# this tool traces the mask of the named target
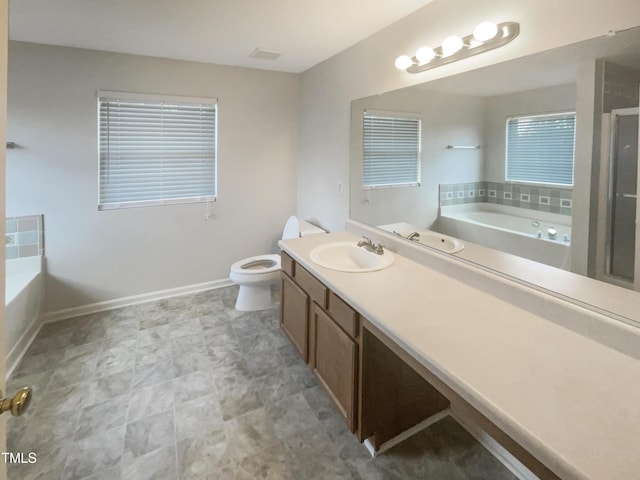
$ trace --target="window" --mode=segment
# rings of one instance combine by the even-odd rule
[[[420,186],[420,144],[421,126],[420,119],[416,114],[402,113],[365,111],[364,117],[363,148],[363,189],[386,187],[411,186]]]
[[[555,114],[511,117],[507,119],[506,132],[506,181],[563,185],[573,185],[574,146],[575,142],[575,111]]]
[[[99,125],[99,210],[106,210],[115,208],[209,201],[214,201],[216,197],[217,123],[217,100],[185,97],[167,97],[100,91],[98,95]]]

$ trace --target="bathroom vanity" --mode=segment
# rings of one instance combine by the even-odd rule
[[[320,382],[344,419],[348,427],[362,442],[370,437],[376,450],[384,443],[427,418],[444,410],[449,406],[448,400],[406,364],[365,328],[368,323],[358,312],[287,254],[282,252],[281,327]]]
[[[282,291],[281,326],[335,404],[350,429],[361,441],[368,439],[376,450],[394,437],[445,412],[484,431],[541,479],[635,479],[640,469],[640,457],[634,453],[640,443],[640,362],[635,355],[612,348],[557,322],[555,315],[592,322],[597,314],[542,293],[448,260],[442,255],[427,253],[427,260],[419,262],[398,254],[392,267],[368,273],[347,273],[324,268],[310,260],[310,252],[322,243],[360,240],[359,234],[344,232],[282,241]],[[640,343],[638,332],[625,332],[636,336],[629,339],[631,347]]]

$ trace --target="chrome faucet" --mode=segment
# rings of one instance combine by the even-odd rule
[[[406,237],[408,240],[417,241],[419,240],[420,234],[417,232],[415,231],[411,233]]]
[[[376,244],[373,243],[369,237],[363,236],[363,240],[359,241],[357,245],[360,247],[364,247],[367,251],[380,255],[384,254],[382,243]]]
[[[400,233],[394,230],[391,232],[402,238],[405,238],[409,240],[415,241],[419,241],[420,233],[415,231],[409,234],[405,237]]]

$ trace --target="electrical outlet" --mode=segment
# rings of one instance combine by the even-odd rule
[[[15,243],[15,235],[11,234],[7,234],[6,237],[6,245],[14,245]]]

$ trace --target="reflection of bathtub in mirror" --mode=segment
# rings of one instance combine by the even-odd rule
[[[448,235],[470,242],[568,270],[570,266],[571,217],[563,215],[489,203],[473,203],[442,207],[434,229]]]
[[[460,251],[464,248],[464,244],[460,240],[438,232],[418,227],[408,223],[401,222],[387,225],[381,225],[377,227],[403,237],[422,245],[436,249],[445,253],[454,254]]]

